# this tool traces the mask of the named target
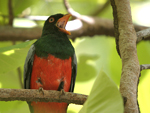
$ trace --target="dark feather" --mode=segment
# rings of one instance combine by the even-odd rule
[[[75,53],[74,56],[72,58],[72,72],[71,83],[69,92],[73,92],[74,90],[75,83],[77,71],[77,61]]]
[[[32,68],[34,59],[35,49],[34,45],[32,45],[29,50],[25,61],[24,68],[24,88],[26,89],[30,89],[30,81],[32,72]],[[29,106],[29,108],[31,113],[35,113],[33,111],[33,109],[30,103],[32,102],[27,102]]]
[[[26,89],[30,89],[30,82],[32,71],[33,62],[34,60],[35,48],[34,43],[30,48],[27,55],[24,66],[24,88]]]

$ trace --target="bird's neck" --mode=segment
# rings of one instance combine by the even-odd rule
[[[35,51],[37,55],[37,56],[42,57],[47,57],[49,53],[50,54],[51,54],[58,58],[64,59],[68,59],[69,57],[74,55],[74,49],[66,34],[63,34],[60,33],[56,34],[49,34],[45,35],[40,38],[34,43],[35,47]]]

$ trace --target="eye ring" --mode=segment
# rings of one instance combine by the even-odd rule
[[[55,19],[52,17],[50,18],[49,19],[50,24],[51,23],[54,22]]]

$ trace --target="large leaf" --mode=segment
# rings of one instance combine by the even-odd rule
[[[12,0],[13,2],[13,10],[15,15],[17,16],[22,13],[22,11],[31,6],[37,2],[37,0]]]
[[[122,98],[119,91],[118,90],[118,89],[115,83],[102,71],[101,71],[94,84],[90,94],[82,109],[81,109],[79,113],[123,113],[124,109],[123,111],[123,103]]]
[[[91,55],[83,54],[79,56],[78,57],[78,67],[77,65],[78,69],[77,68],[79,76],[77,76],[76,80],[77,82],[81,82],[85,81],[85,82],[92,79],[93,77],[94,79],[97,74],[97,73],[95,68],[96,67],[91,64],[96,61],[99,57],[98,55]]]
[[[139,80],[138,95],[138,100],[141,113],[150,113],[150,106],[149,108],[150,102],[150,89],[149,91],[150,85],[150,81],[149,83],[150,77],[150,70],[143,70],[141,73],[140,82]],[[140,42],[137,46],[138,59],[139,59],[140,64],[150,64],[150,43],[148,42],[147,42],[143,41],[145,42]]]
[[[7,8],[8,4],[8,0],[0,0],[0,14],[7,15],[8,13],[8,6]]]
[[[25,9],[29,7],[37,2],[37,0],[12,0],[12,3],[13,13],[16,17],[17,16],[20,14],[21,14],[21,12]],[[8,9],[8,0],[0,0],[0,14],[6,15],[7,16],[9,12]]]
[[[35,42],[35,40],[31,40],[33,41],[30,41],[19,44],[7,47],[1,48],[0,49],[0,74],[3,73],[9,72],[11,70],[15,69],[23,64],[25,60],[25,58],[30,47],[33,42]]]

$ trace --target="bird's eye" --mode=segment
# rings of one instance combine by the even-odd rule
[[[52,17],[50,18],[49,19],[50,24],[51,23],[54,22],[54,18]]]

